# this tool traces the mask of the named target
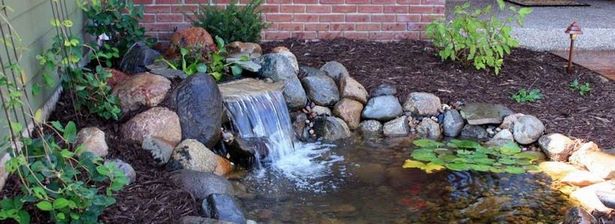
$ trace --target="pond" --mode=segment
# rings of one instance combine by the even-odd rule
[[[269,223],[493,223],[556,223],[563,220],[566,209],[570,207],[567,197],[552,187],[550,179],[545,174],[501,174],[470,172],[455,172],[445,171],[427,174],[417,169],[405,169],[401,167],[413,149],[412,138],[363,140],[355,138],[334,145],[314,144],[302,144],[296,147],[295,152],[273,163],[266,164],[265,168],[253,171],[240,181],[247,187],[248,196],[240,199],[248,219]]]

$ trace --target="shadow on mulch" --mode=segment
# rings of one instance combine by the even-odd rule
[[[497,76],[486,71],[477,71],[471,66],[465,66],[458,62],[442,61],[436,55],[437,51],[430,43],[423,41],[406,41],[386,43],[337,39],[332,41],[309,42],[294,40],[287,40],[280,42],[271,42],[263,44],[263,49],[266,53],[272,48],[278,46],[286,46],[296,55],[300,64],[318,68],[328,61],[335,60],[345,65],[351,75],[370,90],[382,83],[387,83],[397,86],[400,99],[404,101],[408,93],[418,91],[430,92],[439,96],[445,104],[458,101],[469,102],[502,103],[517,112],[535,115],[545,123],[548,132],[556,132],[595,142],[606,149],[615,147],[615,87],[615,83],[577,64],[575,74],[569,76],[565,70],[566,60],[547,52],[538,52],[525,49],[516,49],[506,58],[501,73]],[[536,103],[522,104],[516,103],[509,97],[521,88],[539,88],[545,98]],[[588,96],[581,96],[567,87],[574,78],[591,83],[592,91]]]

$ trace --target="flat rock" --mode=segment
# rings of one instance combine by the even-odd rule
[[[612,181],[608,181],[581,188],[571,193],[570,197],[575,200],[579,202],[581,206],[589,211],[593,211],[595,210],[608,213],[613,210],[604,205],[599,199],[596,193],[598,191],[611,191],[615,189],[615,185]]]
[[[408,95],[403,107],[404,107],[404,111],[409,112],[421,116],[434,116],[439,114],[439,111],[442,106],[441,103],[440,98],[431,93],[421,92],[413,92]]]
[[[539,138],[538,143],[543,152],[553,161],[567,161],[572,152],[574,148],[575,142],[571,139],[564,135],[557,133],[553,133],[551,134],[545,135]]]
[[[577,186],[583,187],[602,182],[604,181],[604,179],[588,171],[582,170],[578,170],[569,173],[565,176],[562,178],[561,182],[572,185]]]
[[[545,162],[541,162],[539,165],[540,170],[546,174],[554,180],[561,180],[565,177],[571,173],[575,172],[580,171],[579,169],[574,166],[564,162],[551,161],[547,161]]]
[[[97,127],[88,127],[82,129],[78,131],[76,145],[82,145],[86,151],[92,152],[93,154],[101,157],[105,157],[108,153],[109,148],[106,142],[105,137],[105,133]]]
[[[121,133],[124,138],[141,144],[146,137],[156,137],[170,143],[170,144],[175,145],[181,141],[182,133],[182,128],[180,124],[179,118],[175,112],[162,107],[155,107],[137,115],[121,126]]]
[[[161,57],[161,54],[157,51],[150,48],[143,42],[137,42],[129,48],[123,57],[119,68],[126,73],[131,74],[146,72],[147,70],[146,66],[154,63],[157,59]]]
[[[336,117],[326,116],[320,116],[313,120],[314,126],[313,128],[317,136],[322,139],[328,141],[333,141],[350,137],[351,133],[349,128],[345,122],[341,119]]]
[[[306,90],[309,99],[318,105],[325,106],[332,106],[340,100],[340,96],[339,91],[335,82],[331,77],[324,75],[313,75],[304,77],[301,81]]]
[[[191,170],[179,170],[173,172],[171,176],[170,180],[174,183],[179,187],[192,194],[197,200],[201,200],[205,199],[210,195],[215,193],[222,194],[233,194],[233,188],[230,182],[223,177],[214,174],[209,172],[203,172]]]
[[[452,110],[447,110],[444,114],[444,116],[442,126],[444,134],[445,135],[449,137],[454,137],[458,136],[461,132],[464,126],[465,122],[458,111],[454,109],[450,109]]]
[[[530,144],[536,142],[543,134],[545,130],[544,124],[537,118],[531,115],[526,115],[518,118],[513,124],[513,132],[514,138],[518,143],[523,144]]]
[[[161,76],[148,73],[140,73],[130,77],[114,87],[112,93],[119,98],[120,104],[122,111],[126,113],[140,109],[142,107],[154,107],[161,103],[165,98],[167,93],[171,87],[171,82],[167,79]]]
[[[353,130],[359,127],[361,119],[361,113],[363,109],[363,104],[358,101],[346,98],[344,98],[337,103],[334,107],[333,114],[338,117],[339,117],[347,123],[349,128]]]
[[[328,76],[332,78],[336,81],[339,81],[341,77],[349,76],[349,74],[347,70],[344,65],[336,61],[332,61],[325,63],[321,68],[321,70],[325,72]]]
[[[589,151],[575,157],[575,163],[580,164],[594,174],[601,178],[607,179],[611,179],[615,178],[615,155],[599,151]],[[574,153],[577,154],[577,152]]]
[[[435,121],[429,118],[423,118],[421,122],[417,125],[416,130],[419,137],[432,139],[437,140],[441,138],[442,138],[442,132],[439,124]]]
[[[339,84],[339,88],[341,96],[342,97],[352,99],[360,102],[364,104],[367,102],[368,97],[368,93],[364,86],[362,85],[357,81],[353,78],[349,76],[344,76],[340,78]]]
[[[203,172],[211,172],[218,175],[224,175],[232,171],[232,166],[229,161],[213,152],[204,145],[198,141],[193,139],[186,139],[179,144],[172,153],[168,166],[173,170],[183,169],[188,170],[193,170]]]
[[[597,144],[593,142],[586,142],[588,143],[583,143],[577,146],[573,149],[573,152],[568,159],[570,163],[578,166],[582,167],[584,166],[583,161],[584,157],[590,152],[596,152],[601,151]]]
[[[383,132],[385,136],[390,137],[397,137],[406,136],[409,134],[410,130],[408,123],[408,117],[406,116],[402,116],[385,123],[383,127]]]
[[[373,119],[381,121],[388,121],[393,119],[399,116],[403,113],[401,105],[396,97],[391,95],[380,96],[374,97],[369,100],[362,113],[362,117],[365,119]]]
[[[372,90],[370,94],[371,97],[384,96],[390,95],[394,95],[398,92],[397,91],[396,87],[390,84],[385,83],[381,84]]]
[[[512,111],[503,105],[498,104],[476,103],[471,103],[466,105],[461,109],[460,113],[465,120],[471,125],[497,124],[503,123],[503,118],[513,113]]]
[[[147,69],[149,73],[161,76],[171,80],[174,79],[185,79],[188,77],[187,76],[183,71],[170,68],[165,62],[156,62],[156,63],[146,66]]]
[[[203,200],[202,205],[202,209],[209,217],[220,220],[224,221],[228,221],[234,223],[246,223],[246,220],[242,211],[235,201],[235,200],[231,195],[214,193],[208,196],[206,200]]]
[[[231,63],[237,65],[244,70],[251,72],[255,72],[253,73],[259,72],[262,67],[256,60],[257,59],[245,60],[241,58],[234,57],[230,57],[225,59],[227,63]]]
[[[476,140],[485,141],[489,140],[489,135],[485,128],[475,125],[466,124],[463,128],[460,135],[460,138],[467,139],[472,139]]]
[[[363,135],[363,136],[370,137],[377,137],[383,134],[383,124],[376,120],[366,120],[360,123],[360,130]]]

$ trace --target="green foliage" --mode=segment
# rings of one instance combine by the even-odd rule
[[[99,51],[106,55],[113,55],[116,49],[119,52],[125,52],[132,44],[145,39],[145,29],[139,26],[139,22],[143,17],[143,6],[135,6],[134,1],[116,0],[79,0],[80,6],[87,18],[87,23],[85,29],[87,33],[97,37],[104,34],[111,39],[107,41],[108,47],[102,47]]]
[[[193,25],[204,28],[213,36],[218,36],[228,43],[235,41],[250,42],[259,42],[261,33],[262,30],[267,28],[268,24],[263,21],[260,8],[263,0],[252,0],[244,6],[237,6],[236,1],[233,1],[224,8],[213,5],[201,5],[199,10],[195,13],[195,19],[193,19]]]
[[[529,91],[523,88],[519,90],[517,90],[519,91],[511,96],[511,97],[515,102],[519,103],[536,102],[544,97],[539,89],[533,89],[529,90]]]
[[[573,91],[578,92],[581,96],[585,96],[586,95],[591,91],[591,87],[590,83],[587,82],[583,83],[579,83],[581,82],[577,79],[576,79],[572,81],[569,86]]]
[[[451,140],[446,144],[427,139],[420,139],[413,142],[418,148],[411,153],[412,160],[406,160],[403,166],[405,168],[418,168],[423,170],[428,173],[444,169],[456,171],[468,171],[470,170],[482,172],[507,173],[518,174],[538,170],[534,162],[540,158],[539,152],[523,151],[517,144],[512,141],[504,145],[495,147],[486,147],[477,142],[468,140]]]
[[[435,21],[428,25],[426,29],[428,37],[432,39],[433,43],[439,49],[439,55],[442,60],[460,60],[467,64],[472,63],[477,70],[491,68],[494,70],[495,74],[499,74],[503,63],[504,56],[510,53],[512,48],[518,47],[518,41],[511,36],[512,29],[508,24],[515,20],[520,25],[522,25],[525,17],[533,10],[529,8],[524,8],[518,9],[512,6],[507,8],[503,0],[497,0],[499,10],[502,11],[508,10],[515,14],[513,17],[509,17],[502,21],[495,16],[490,5],[480,9],[471,10],[469,2],[455,7],[453,20],[449,22],[442,20]]]
[[[51,122],[55,131],[53,135],[46,135],[41,132],[41,137],[33,139],[27,138],[22,138],[23,146],[18,150],[10,149],[11,157],[5,164],[6,171],[10,174],[19,176],[21,184],[21,194],[11,198],[6,198],[0,201],[0,220],[12,219],[20,223],[30,223],[30,216],[24,208],[25,204],[32,204],[39,210],[47,212],[55,223],[97,223],[99,217],[105,208],[115,203],[113,194],[123,188],[129,182],[123,172],[114,164],[110,163],[104,164],[102,159],[89,152],[85,151],[83,147],[74,145],[77,138],[77,129],[75,124],[71,122],[64,126],[58,122]],[[59,143],[56,139],[60,139]]]

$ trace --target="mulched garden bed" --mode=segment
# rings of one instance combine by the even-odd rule
[[[387,83],[397,86],[400,99],[404,101],[408,93],[418,91],[431,92],[440,97],[444,103],[453,103],[457,101],[472,102],[501,103],[517,112],[535,115],[545,123],[548,132],[559,132],[566,135],[593,141],[605,148],[615,148],[615,87],[615,83],[581,66],[576,66],[575,75],[568,75],[565,70],[566,60],[547,52],[539,52],[523,49],[516,49],[506,58],[501,72],[498,76],[486,71],[477,71],[471,66],[465,66],[458,62],[442,62],[431,44],[423,41],[406,41],[385,43],[338,39],[330,41],[310,42],[291,40],[263,44],[264,53],[274,47],[282,45],[287,47],[297,56],[299,64],[312,66],[318,68],[328,61],[335,60],[345,65],[351,75],[366,87],[368,91],[382,83]],[[520,88],[539,88],[545,98],[536,103],[518,104],[509,97]],[[588,96],[582,96],[570,90],[569,83],[577,77],[582,81],[591,82],[592,90]]]

